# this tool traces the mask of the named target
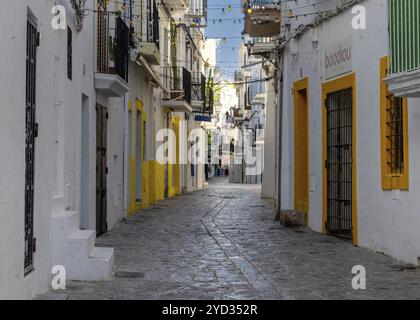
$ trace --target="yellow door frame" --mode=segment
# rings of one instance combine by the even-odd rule
[[[142,146],[141,150],[142,166],[142,202],[141,206],[143,209],[148,207],[150,204],[150,188],[149,184],[150,178],[149,162],[147,158],[147,151],[148,145],[144,135],[145,130],[146,128],[146,139],[147,137],[147,130],[148,114],[144,110],[143,102],[141,103],[142,109],[142,123],[141,136]],[[146,155],[144,154],[146,149]]]
[[[143,142],[144,144],[143,137],[143,104],[141,100],[136,99],[136,127],[135,134],[136,148],[138,143],[139,145],[140,143],[140,165],[142,168],[142,177],[144,173],[143,168]],[[143,191],[141,191],[142,195],[142,200],[141,202],[137,202],[137,197],[135,197],[136,205],[136,211],[138,211],[142,208],[143,196]],[[138,119],[139,113],[141,116],[141,127],[139,131],[137,127],[138,123]],[[137,184],[136,182],[134,186],[135,190],[135,194],[137,195]],[[137,169],[137,162],[138,160],[136,158],[136,171]],[[137,132],[140,132],[140,136],[138,136]],[[135,180],[137,177],[137,171],[136,173]],[[137,155],[137,152],[134,153]],[[143,177],[140,178],[143,180]],[[143,185],[142,188],[143,190]]]
[[[130,171],[129,180],[130,196],[130,200],[129,198],[130,203],[128,207],[128,214],[133,215],[136,211],[136,193],[135,187],[136,169],[136,165],[135,152],[133,152],[133,140],[135,136],[134,132],[136,131],[133,125],[136,114],[133,109],[133,102],[130,98],[129,105],[129,128],[131,128],[131,132],[129,132],[130,141],[129,150],[129,167]]]
[[[380,123],[381,141],[381,174],[382,190],[391,190],[395,189],[402,190],[409,190],[409,149],[408,114],[408,101],[407,97],[403,97],[403,127],[404,169],[404,173],[400,174],[395,174],[391,173],[387,163],[387,150],[388,146],[386,137],[387,133],[387,126],[386,122],[387,116],[387,96],[389,92],[388,87],[384,79],[387,77],[387,73],[389,62],[389,57],[385,56],[380,59],[380,90],[381,94],[380,101],[380,117],[381,125]]]
[[[154,159],[149,161],[149,204],[153,204],[157,203],[162,200],[164,200],[164,188],[165,190],[164,181],[164,165],[159,163],[156,158],[154,154]],[[155,145],[153,149],[156,153],[156,111],[152,113],[153,129],[154,129],[152,133],[153,135],[149,141]]]
[[[326,82],[322,84],[322,120],[323,154],[323,213],[322,230],[325,235],[327,232],[326,224],[327,220],[327,169],[325,165],[327,158],[327,122],[326,105],[327,95],[339,91],[347,89],[352,89],[352,135],[352,156],[353,160],[352,165],[352,225],[353,229],[352,236],[353,245],[358,245],[358,226],[357,203],[357,145],[356,114],[357,116],[356,107],[357,105],[356,100],[357,96],[356,91],[356,73],[351,73],[351,74]]]
[[[310,146],[309,135],[309,78],[307,77],[295,82],[293,87],[294,101],[294,144],[295,148],[294,153],[294,202],[295,210],[305,212],[306,216],[306,222],[308,225],[309,215],[309,170],[310,166],[309,157]],[[302,92],[306,91],[306,96],[302,98]],[[302,130],[306,130],[307,131],[301,134]],[[304,159],[303,161],[301,160],[303,155]]]
[[[169,199],[175,195],[174,189],[174,185],[172,184],[174,172],[173,168],[173,164],[169,156],[167,160],[168,161],[167,166],[167,174],[166,178],[163,179],[167,179],[168,194],[167,195]],[[165,108],[165,116],[167,117],[165,120],[165,126],[168,125],[168,128],[166,128],[168,131],[173,129],[174,121],[172,116],[172,112],[169,108]],[[173,146],[169,144],[172,142],[168,140],[167,144],[168,143],[167,147],[169,148],[173,148]],[[165,190],[165,182],[163,185]],[[169,150],[167,154],[170,154]],[[169,131],[168,135],[170,135]]]
[[[143,130],[146,115],[143,111],[143,104],[140,100],[136,99],[136,106],[135,108],[132,100],[129,101],[129,107],[131,126],[131,132],[129,132],[131,142],[129,148],[130,181],[129,185],[130,189],[130,204],[128,208],[128,214],[132,215],[139,211],[144,205],[144,201],[148,201],[147,197],[145,197],[144,187],[143,185],[144,181],[143,174],[144,176],[147,172],[144,167],[143,148],[144,143]],[[141,147],[140,153],[142,170],[142,203],[137,202],[137,158],[136,149],[139,142]],[[142,119],[142,127],[140,131],[141,133],[140,137],[137,136],[138,130],[138,122],[137,120],[140,112]]]
[[[180,176],[181,171],[180,164],[180,120],[179,116],[175,116],[173,119],[173,126],[176,137],[176,162],[174,165],[174,187],[173,185],[174,193],[175,195],[179,195],[181,194],[180,181],[181,177]]]

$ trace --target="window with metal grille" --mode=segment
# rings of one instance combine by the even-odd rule
[[[381,108],[380,112],[381,120],[381,159],[382,181],[382,188],[385,190],[397,189],[404,190],[408,189],[408,129],[407,106],[407,98],[396,97],[389,92],[388,87],[384,79],[388,76],[388,57],[381,58]]]
[[[25,239],[24,254],[24,273],[26,275],[33,271],[33,261],[35,249],[34,227],[35,175],[35,140],[37,136],[36,111],[36,74],[37,50],[39,39],[39,35],[37,29],[37,22],[35,16],[28,10],[26,44],[26,91],[25,118],[26,122],[25,127],[25,183],[24,208]]]
[[[404,173],[404,145],[403,122],[403,98],[397,97],[391,94],[387,94],[386,119],[387,158],[388,171],[392,174],[400,174]]]
[[[69,26],[67,30],[67,75],[69,80],[72,80],[72,31]]]

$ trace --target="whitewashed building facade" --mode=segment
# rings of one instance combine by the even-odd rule
[[[1,114],[1,165],[2,177],[0,187],[2,191],[0,237],[0,250],[2,257],[0,267],[0,298],[31,298],[34,294],[46,291],[50,287],[52,266],[62,265],[66,268],[67,278],[96,280],[110,278],[113,261],[113,249],[95,248],[96,231],[93,224],[81,217],[81,212],[95,212],[95,135],[96,131],[94,67],[95,63],[91,45],[95,38],[92,27],[79,30],[75,23],[75,12],[68,1],[60,2],[67,10],[67,26],[62,30],[52,29],[52,7],[58,3],[51,1],[19,1],[10,3],[7,10],[1,12],[2,29],[0,36],[4,44],[0,95],[2,103]],[[87,15],[84,20],[85,26],[93,25],[93,15]]]
[[[282,135],[283,153],[281,175],[281,209],[293,209],[306,212],[308,226],[314,230],[346,238],[354,243],[414,264],[419,264],[420,248],[420,221],[418,200],[420,193],[420,177],[416,167],[420,157],[419,130],[415,119],[419,116],[420,99],[396,97],[389,91],[385,80],[388,76],[388,57],[390,53],[388,15],[390,9],[386,0],[368,0],[364,1],[305,1],[283,3],[282,11],[287,18],[282,19],[281,47],[283,128]],[[366,11],[367,26],[363,29],[363,20],[352,21]]]
[[[144,8],[156,8],[147,19],[142,19],[143,13],[131,1],[113,2],[98,0],[88,0],[84,9],[76,6],[84,1],[12,1],[1,14],[0,38],[4,46],[0,80],[1,123],[0,154],[0,192],[0,299],[26,299],[50,289],[53,266],[64,266],[67,280],[107,280],[111,278],[114,258],[114,249],[95,247],[95,238],[113,228],[117,223],[151,204],[185,191],[198,189],[204,186],[204,164],[192,170],[177,164],[164,166],[156,163],[157,133],[162,128],[178,129],[178,133],[201,126],[193,117],[193,102],[198,102],[205,97],[192,97],[188,104],[174,102],[175,87],[165,87],[164,70],[174,66],[169,63],[169,51],[179,52],[176,58],[180,68],[185,68],[190,74],[196,72],[205,73],[205,66],[200,57],[203,38],[200,25],[194,30],[197,18],[184,20],[186,5],[176,17],[172,9],[181,8],[181,1],[165,2],[166,6],[158,1],[144,1]],[[179,35],[170,37],[171,24],[176,27]],[[150,27],[144,21],[152,22],[159,20],[161,24]],[[64,28],[53,28],[53,21]],[[185,118],[189,125],[180,125]],[[190,76],[189,88],[194,84]]]

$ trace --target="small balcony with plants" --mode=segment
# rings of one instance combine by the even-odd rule
[[[105,7],[102,6],[100,1],[98,9],[97,63],[97,71],[95,74],[95,87],[98,92],[108,97],[122,97],[129,91],[128,78],[129,41],[129,28],[124,20],[120,16],[108,13]]]
[[[146,61],[152,65],[160,65],[161,60],[160,49],[160,34],[159,11],[155,0],[146,0],[146,8],[143,8],[145,13],[147,11],[147,18],[142,25],[144,30],[142,30],[142,36],[139,42],[139,52],[146,60]]]

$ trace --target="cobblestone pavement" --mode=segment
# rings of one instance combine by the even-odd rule
[[[420,298],[420,270],[405,268],[403,263],[369,250],[355,247],[347,242],[307,230],[287,230],[274,220],[275,215],[271,201],[260,199],[260,190],[257,186],[229,185],[225,179],[220,178],[212,181],[207,189],[167,200],[138,214],[98,239],[98,245],[115,247],[116,256],[113,281],[92,283],[86,282],[69,282],[66,292],[58,294],[51,293],[39,298],[96,299],[378,299]],[[351,284],[351,268],[356,265],[364,265],[367,272],[367,291],[353,290]]]

